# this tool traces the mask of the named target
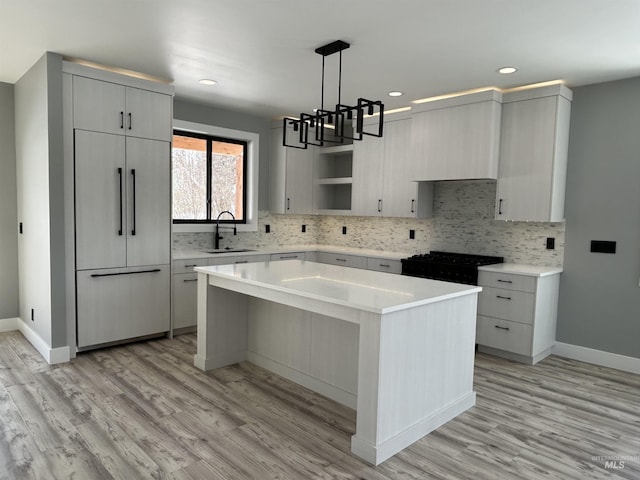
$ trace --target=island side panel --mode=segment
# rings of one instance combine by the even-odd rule
[[[358,325],[354,323],[257,298],[249,298],[247,360],[349,407],[356,409],[358,349]]]
[[[194,358],[194,365],[203,370],[208,370],[240,362],[246,360],[247,337],[248,298],[240,293],[209,285],[209,275],[202,273],[198,273],[197,316],[197,352]]]
[[[475,394],[473,390],[473,374],[477,293],[414,308],[383,315],[380,322],[377,396],[372,392],[367,392],[371,399],[377,398],[377,405],[367,405],[367,411],[375,415],[375,426],[369,423],[372,419],[361,415],[359,403],[357,431],[352,440],[352,452],[377,465],[475,404]],[[361,343],[360,348],[370,348],[370,352],[361,358],[360,369],[364,366],[362,362],[375,360],[375,346],[370,342],[367,347]],[[374,366],[368,366],[369,371],[360,374],[374,375]],[[364,337],[363,332],[368,329],[361,325],[361,342]],[[370,330],[375,334],[375,323]]]

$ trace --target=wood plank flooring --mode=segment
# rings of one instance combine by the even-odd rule
[[[70,363],[49,367],[19,332],[0,333],[0,479],[119,479],[126,480],[151,479],[192,480],[225,479],[380,479],[640,479],[640,376],[551,356],[533,368],[482,354],[476,355],[475,388],[478,395],[476,406],[376,468],[365,463],[350,454],[350,438],[355,429],[355,412],[247,362],[204,374],[192,366],[196,335],[148,341],[81,354]],[[624,457],[606,467],[600,456]]]

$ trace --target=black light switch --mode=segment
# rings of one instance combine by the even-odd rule
[[[411,239],[415,239],[415,231],[414,229],[410,229],[409,232],[409,238]]]
[[[265,233],[270,233],[270,226],[271,225],[267,224],[265,226]]]
[[[591,247],[590,251],[597,253],[603,253],[616,254],[616,241],[603,241],[591,240]]]
[[[551,250],[555,249],[555,238],[553,237],[548,237],[546,240],[546,248]]]

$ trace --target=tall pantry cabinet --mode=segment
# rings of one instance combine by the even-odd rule
[[[65,123],[73,128],[73,156],[77,345],[80,349],[170,331],[170,277],[171,211],[170,158],[173,89],[169,86],[76,65],[65,65],[71,90],[65,99],[73,121]]]

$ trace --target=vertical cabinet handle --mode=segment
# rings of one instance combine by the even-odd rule
[[[415,199],[412,199],[411,202],[411,206],[410,211],[411,213],[415,213]]]
[[[289,210],[290,210],[290,198],[287,198],[287,205],[286,209]]]
[[[120,128],[123,129],[124,127],[124,113],[122,110],[120,113]]]
[[[376,210],[380,213],[382,210],[382,200],[380,199],[378,199],[378,210]]]
[[[132,128],[132,115],[129,111],[128,116],[128,129],[131,130]]]
[[[123,187],[122,168],[117,168],[119,179],[119,193],[120,197],[119,198],[119,228],[118,235],[121,236],[123,235]]]
[[[502,209],[503,199],[501,199],[503,198],[499,199],[499,205],[498,214],[501,215],[503,214]]]
[[[131,235],[136,235],[136,176],[135,169],[131,169],[132,179],[132,228]]]

